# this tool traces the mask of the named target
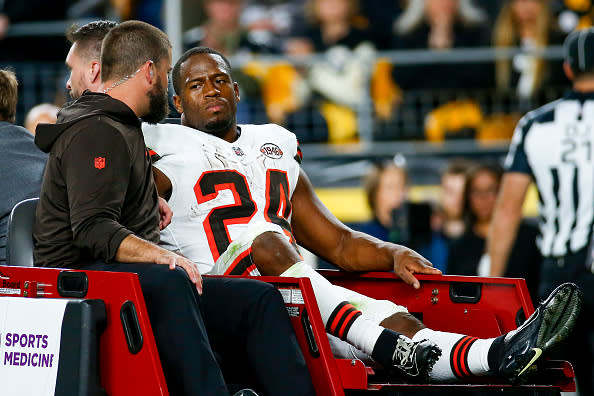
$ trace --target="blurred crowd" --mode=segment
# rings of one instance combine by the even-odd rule
[[[301,143],[335,143],[356,142],[361,139],[362,113],[370,115],[373,140],[419,139],[437,142],[453,139],[509,139],[521,114],[548,99],[547,90],[556,95],[570,85],[563,73],[561,56],[550,58],[536,51],[560,45],[569,31],[592,24],[594,9],[591,1],[543,0],[235,0],[181,0],[184,49],[199,45],[211,47],[232,58],[234,78],[240,83],[239,123],[278,123],[296,133]],[[429,203],[412,202],[408,196],[410,182],[405,157],[399,156],[375,165],[364,183],[372,219],[358,228],[385,240],[406,244],[420,251],[444,272],[468,275],[487,274],[480,266],[502,173],[498,164],[454,159],[442,172],[439,198]],[[141,19],[163,29],[163,0],[61,0],[56,2],[0,0],[0,63],[11,65],[20,62],[64,61],[69,46],[62,30],[53,35],[11,34],[11,27],[33,22],[70,21],[78,18]],[[524,274],[532,292],[538,281],[538,251],[535,245],[536,227],[528,222],[521,227],[511,260],[518,261],[513,276]],[[69,99],[60,88],[53,101],[30,106],[20,122],[33,134],[37,122],[54,122],[59,106]],[[451,50],[479,49],[520,49],[513,54],[470,61],[456,54],[445,61],[433,61],[431,55],[442,57]],[[411,112],[423,120],[420,130],[408,135],[400,134],[399,124],[413,124]],[[39,84],[21,76],[19,89]],[[62,74],[55,87],[64,87],[66,73]]]
[[[504,170],[497,162],[484,160],[452,159],[440,173],[439,191],[434,200],[423,202],[413,201],[410,197],[410,186],[406,159],[398,153],[393,159],[373,165],[365,180],[364,186],[368,204],[372,213],[372,219],[368,222],[352,225],[357,229],[383,240],[403,244],[420,252],[445,274],[489,276],[489,260],[485,253],[490,228]],[[536,243],[538,230],[535,219],[526,218],[520,225],[504,276],[524,278],[535,302],[538,295],[538,288],[542,258]]]
[[[594,13],[591,1],[547,0],[238,0],[181,0],[183,41],[185,48],[201,45],[215,48],[233,59],[235,77],[240,83],[242,101],[237,115],[243,123],[276,122],[295,132],[302,143],[317,142],[343,143],[360,141],[364,132],[367,140],[425,139],[432,141],[461,138],[508,139],[521,113],[559,93],[569,85],[562,72],[560,56],[550,59],[537,51],[561,44],[566,34],[576,28],[590,25]],[[63,0],[51,2],[35,0],[5,0],[0,2],[0,63],[52,61],[61,62],[69,49],[62,30],[48,34],[21,33],[28,23],[66,21],[83,18],[138,19],[163,28],[165,2],[161,0]],[[522,49],[517,53],[470,61],[455,53],[447,59],[448,50],[469,48]],[[60,106],[67,96],[57,95],[55,102]],[[432,54],[447,58],[439,62],[432,60]],[[430,52],[418,53],[409,51],[426,50]]]

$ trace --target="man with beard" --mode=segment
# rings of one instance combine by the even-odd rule
[[[76,23],[71,26],[66,33],[66,38],[70,42],[71,46],[65,61],[65,63],[70,72],[69,78],[66,83],[66,87],[72,99],[77,100],[85,90],[89,90],[93,92],[98,92],[101,86],[101,72],[100,59],[102,42],[104,38],[113,27],[117,26],[116,22],[104,20],[100,20],[87,23],[80,27]],[[171,211],[165,200],[159,197],[159,211],[161,218],[159,225],[161,230],[169,224],[172,215]]]
[[[258,357],[265,364],[274,360],[274,356],[291,357],[290,372],[269,371],[278,378],[272,385],[264,382],[269,379],[257,370],[252,381],[262,386],[268,394],[311,395],[313,391],[310,378],[279,294],[272,286],[257,281],[214,278],[203,281],[197,267],[188,259],[159,247],[159,217],[156,191],[151,169],[151,161],[141,133],[139,117],[148,122],[157,123],[167,115],[167,75],[171,67],[171,45],[166,35],[158,29],[142,22],[129,21],[111,29],[104,39],[101,54],[101,92],[85,91],[76,101],[62,109],[56,125],[41,125],[37,128],[36,145],[50,154],[43,182],[34,229],[35,265],[95,270],[133,272],[138,274],[170,394],[175,395],[225,395],[228,390],[210,345],[203,313],[213,327],[220,329],[236,349],[236,356],[241,346],[250,358]],[[273,344],[266,350],[258,350],[263,342],[260,334],[270,335],[277,332],[285,337],[284,342]],[[263,319],[270,314],[280,319],[271,327]],[[255,345],[245,345],[252,337],[260,341]],[[267,343],[278,341],[272,337]]]

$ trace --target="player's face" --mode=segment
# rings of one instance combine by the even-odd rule
[[[191,57],[183,63],[180,69],[181,85],[179,96],[175,99],[177,110],[183,113],[183,124],[223,138],[236,128],[236,110],[239,99],[238,85],[232,81],[230,73],[221,57],[213,54],[198,54]]]
[[[91,66],[91,62],[87,61],[84,57],[80,56],[76,41],[71,47],[66,58],[66,65],[70,71],[70,76],[66,84],[66,88],[68,89],[70,95],[74,100],[81,96],[84,90],[89,88],[88,86],[86,73]]]

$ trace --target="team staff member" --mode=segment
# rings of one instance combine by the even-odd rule
[[[157,122],[167,114],[167,74],[171,66],[171,47],[167,36],[159,30],[142,22],[130,21],[113,28],[104,39],[101,61],[102,93],[85,92],[79,99],[61,111],[58,124],[38,127],[36,142],[43,150],[51,152],[44,178],[34,231],[36,265],[133,272],[138,273],[171,395],[223,395],[228,393],[222,374],[210,347],[201,311],[210,312],[220,321],[228,321],[229,337],[234,337],[233,332],[244,331],[243,337],[256,336],[262,328],[260,324],[270,314],[283,318],[276,309],[284,310],[280,296],[272,287],[261,283],[245,283],[237,289],[229,278],[204,281],[192,261],[157,246],[159,238],[159,217],[156,192],[151,169],[150,159],[141,134],[139,116],[148,122]],[[303,359],[300,354],[293,365],[298,372],[281,378],[286,382],[284,393],[267,390],[270,394],[313,395]],[[275,351],[295,356],[296,340],[293,344]],[[284,334],[289,323],[285,312],[281,328]],[[251,354],[260,353],[265,362],[271,353],[251,350]],[[258,345],[242,345],[248,350]],[[209,298],[201,298],[202,290]],[[253,381],[265,380],[260,376]]]
[[[573,84],[573,89],[562,98],[525,115],[517,125],[505,164],[506,170],[490,230],[488,252],[491,262],[491,276],[502,276],[505,272],[509,255],[520,223],[523,203],[530,183],[535,181],[540,197],[540,224],[539,249],[544,257],[539,290],[540,297],[544,296],[561,283],[567,281],[576,282],[584,291],[594,290],[593,268],[586,268],[586,258],[594,221],[594,166],[592,148],[594,143],[594,28],[574,32],[567,37],[564,44],[565,52],[564,71]],[[581,395],[591,395],[593,391],[594,328],[591,324],[594,296],[585,292],[583,310],[575,332],[567,344],[566,355],[575,366]]]
[[[100,59],[102,42],[105,36],[113,27],[117,26],[116,22],[105,20],[98,21],[90,22],[80,27],[76,24],[73,24],[66,33],[66,37],[71,45],[65,61],[66,66],[70,72],[69,78],[66,83],[66,87],[72,99],[78,99],[86,89],[97,93],[102,85]],[[159,225],[161,229],[165,228],[169,223],[172,217],[172,213],[165,200],[159,197],[159,211],[161,218]]]

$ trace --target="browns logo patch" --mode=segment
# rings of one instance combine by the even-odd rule
[[[104,169],[106,165],[106,161],[105,157],[98,157],[94,158],[94,165],[96,169]]]
[[[260,151],[266,156],[273,159],[278,159],[282,157],[283,153],[281,149],[276,145],[272,143],[265,143],[265,144],[261,146]]]

